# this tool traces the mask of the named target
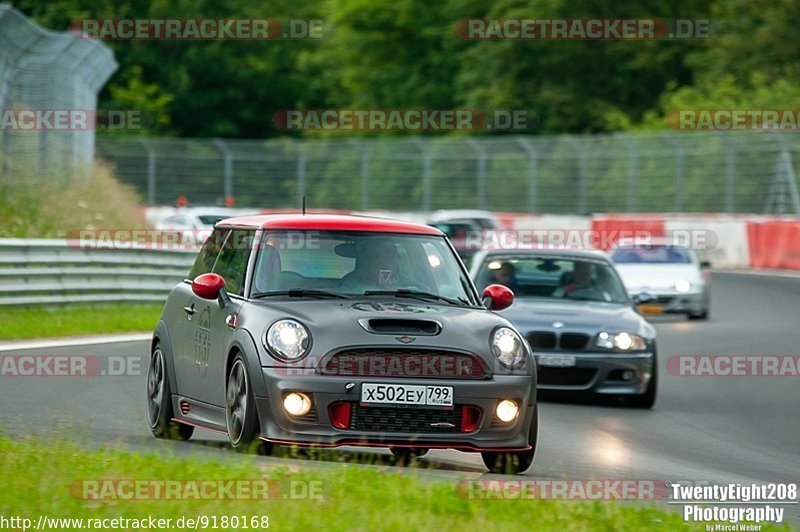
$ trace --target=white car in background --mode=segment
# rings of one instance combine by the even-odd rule
[[[709,314],[709,291],[707,270],[710,266],[709,262],[699,260],[695,251],[688,247],[665,239],[650,238],[645,241],[622,241],[609,253],[629,294],[633,295],[645,293],[652,295],[653,300],[639,306],[640,310],[643,314],[686,314],[691,319],[707,319]]]
[[[206,240],[211,233],[215,224],[221,220],[242,214],[242,209],[236,209],[224,207],[215,207],[211,206],[205,207],[180,207],[167,210],[165,209],[157,213],[153,225],[156,230],[179,235],[181,244],[191,248],[198,247]]]
[[[482,230],[495,230],[500,229],[500,224],[494,214],[488,211],[471,209],[445,209],[434,211],[429,217],[427,223],[431,225],[442,223],[469,223],[477,225]]]

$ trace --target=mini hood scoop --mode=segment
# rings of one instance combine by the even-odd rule
[[[399,335],[431,336],[438,335],[441,331],[441,325],[436,321],[430,320],[391,318],[373,318],[369,319],[358,320],[362,327],[369,332],[376,334]]]

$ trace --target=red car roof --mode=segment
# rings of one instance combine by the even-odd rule
[[[427,225],[387,219],[361,216],[347,215],[312,214],[286,214],[284,215],[256,215],[231,218],[220,221],[218,225],[267,229],[325,230],[330,230],[364,232],[377,232],[411,234],[434,235],[439,236],[443,235],[442,231]]]

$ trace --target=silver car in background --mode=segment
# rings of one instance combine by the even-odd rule
[[[636,304],[646,301],[648,295],[631,299],[607,255],[599,251],[560,249],[522,249],[518,250],[482,250],[475,255],[470,273],[477,287],[482,288],[492,284],[503,284],[515,293],[515,304],[499,313],[513,323],[530,345],[538,366],[538,389],[575,396],[622,398],[627,405],[642,408],[652,408],[656,398],[657,376],[656,330],[637,310]]]
[[[684,245],[665,239],[656,239],[652,238],[645,241],[621,241],[611,253],[611,257],[630,295],[645,293],[651,294],[655,298],[646,304],[641,305],[640,310],[647,315],[670,314],[686,314],[691,319],[707,319],[709,314],[709,290],[707,274],[709,263],[699,260],[695,251]]]

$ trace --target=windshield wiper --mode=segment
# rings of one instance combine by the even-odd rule
[[[469,304],[469,302],[461,298],[455,299],[442,296],[433,293],[407,289],[398,289],[396,290],[368,290],[363,293],[364,296],[385,295],[400,297],[423,299],[432,300],[443,301],[453,305]]]
[[[333,292],[313,289],[303,289],[296,288],[288,290],[265,292],[256,294],[251,297],[254,299],[264,298],[268,297],[281,296],[296,297],[300,298],[304,297],[321,298],[330,298],[347,299],[347,296]]]

